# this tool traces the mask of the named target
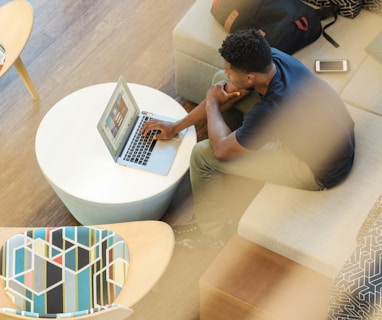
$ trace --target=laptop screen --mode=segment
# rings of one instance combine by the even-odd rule
[[[129,133],[132,129],[139,111],[135,101],[122,76],[119,80],[115,89],[99,122],[97,126],[98,130],[99,131],[114,159],[118,158],[123,148]]]

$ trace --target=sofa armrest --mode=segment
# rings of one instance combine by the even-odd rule
[[[173,32],[173,42],[175,53],[175,68],[176,94],[192,102],[198,103],[204,99],[207,89],[210,87],[213,75],[218,70],[223,68],[223,60],[218,52],[218,49],[225,38],[227,34],[221,25],[215,20],[210,12],[212,1],[206,0],[197,0],[177,25]]]

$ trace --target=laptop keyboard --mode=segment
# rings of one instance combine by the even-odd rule
[[[138,129],[135,133],[131,143],[127,150],[125,155],[124,160],[141,165],[146,166],[150,158],[153,149],[157,141],[153,139],[154,135],[160,131],[156,130],[151,130],[145,137],[141,133],[141,129],[144,123],[150,120],[152,118],[148,116],[143,116],[139,122]]]

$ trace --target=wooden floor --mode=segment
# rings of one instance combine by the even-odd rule
[[[149,0],[31,0],[35,15],[34,27],[29,41],[21,56],[36,86],[40,96],[40,101],[33,101],[15,69],[11,68],[7,74],[0,79],[0,148],[1,152],[0,163],[1,168],[0,181],[1,225],[13,226],[24,225],[36,226],[41,225],[76,224],[70,214],[57,198],[43,177],[36,160],[34,149],[35,137],[40,121],[53,105],[68,94],[83,87],[99,83],[116,81],[121,73],[128,81],[151,86],[175,97],[174,76],[174,61],[172,45],[172,30],[195,0],[165,0],[161,1]],[[1,5],[10,0],[0,0]]]
[[[34,149],[35,137],[40,121],[53,105],[68,94],[83,87],[99,83],[116,81],[121,73],[128,81],[147,85],[159,89],[182,102],[186,109],[195,106],[175,96],[174,75],[174,60],[172,42],[172,30],[195,0],[32,0],[35,17],[35,24],[29,41],[22,54],[22,58],[39,92],[40,101],[33,101],[14,67],[0,80],[0,226],[49,226],[78,224],[55,194],[44,178],[37,164]],[[135,312],[131,319],[198,319],[199,310],[198,291],[198,280],[217,252],[192,253],[175,250],[173,258],[166,273],[155,288],[141,301],[133,307]],[[190,212],[191,192],[188,178],[186,176],[164,219],[171,224],[180,219],[186,219]],[[0,6],[9,1],[0,0]]]
[[[34,149],[35,137],[40,121],[53,105],[68,94],[83,87],[105,82],[115,82],[122,73],[128,82],[138,83],[154,87],[177,99],[189,111],[194,105],[176,96],[174,81],[174,60],[172,42],[172,29],[196,0],[32,0],[35,17],[35,24],[29,41],[21,56],[39,92],[40,100],[34,102],[14,68],[0,79],[0,226],[50,226],[78,224],[55,194],[44,178],[37,164]],[[185,252],[175,249],[173,258],[165,274],[158,284],[143,300],[133,307],[135,312],[131,319],[199,319],[198,280],[218,252]],[[190,204],[192,199],[189,180],[186,176],[163,219],[171,225],[188,219],[192,211]],[[199,140],[207,134],[202,126],[197,128]],[[9,1],[0,0],[0,6]]]

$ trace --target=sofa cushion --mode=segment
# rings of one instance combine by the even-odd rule
[[[359,70],[361,65],[368,55],[365,49],[370,42],[379,34],[382,29],[382,16],[366,10],[362,10],[358,16],[354,19],[350,19],[339,16],[337,22],[326,31],[341,47],[336,48],[322,36],[316,41],[293,55],[301,61],[313,71],[315,59],[348,59],[350,64],[350,70],[346,73],[323,73],[319,76],[327,81],[340,95],[348,83]]]
[[[218,49],[225,38],[227,34],[223,27],[214,19],[210,12],[212,2],[205,0],[197,0],[173,30],[173,41],[175,52],[175,70],[176,94],[192,102],[198,103],[204,99],[208,88],[210,87],[213,76],[217,71],[223,68],[223,60],[218,52]]]
[[[355,122],[356,150],[354,166],[348,178],[341,184],[331,189],[317,192],[300,190],[272,184],[265,184],[264,188],[251,203],[239,222],[238,234],[243,237],[275,252],[333,278],[341,268],[344,262],[354,249],[356,242],[356,236],[359,229],[378,195],[381,191],[382,171],[381,161],[382,157],[382,141],[381,137],[382,123],[382,117],[364,111],[358,108],[348,106]]]
[[[362,109],[364,109],[382,116],[382,64],[370,56],[368,56],[362,63],[357,72],[349,82],[342,92],[341,97],[345,102],[350,103]]]
[[[343,100],[360,108],[362,108],[380,115],[382,115],[382,94],[381,90],[382,86],[382,31],[366,46],[365,50],[369,55],[363,61],[357,71],[342,92],[341,96]],[[367,81],[367,85],[365,85],[365,81]]]
[[[215,20],[210,12],[212,1],[203,0],[201,1],[196,1],[179,23],[178,23],[173,32],[174,43],[174,47],[176,51],[183,53],[202,61],[215,66],[219,68],[223,68],[223,60],[218,52],[218,49],[221,45],[227,34],[223,27]],[[212,78],[209,81],[211,82]]]
[[[377,37],[366,47],[366,51],[374,58],[379,62],[382,63],[382,32],[377,35]]]

